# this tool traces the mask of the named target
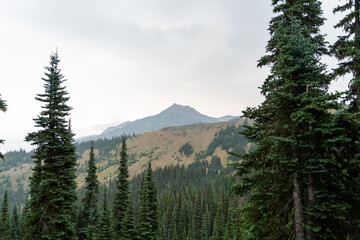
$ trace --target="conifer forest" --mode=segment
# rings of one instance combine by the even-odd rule
[[[272,0],[263,2],[271,5],[273,13],[268,27],[269,39],[266,46],[260,46],[267,52],[256,62],[259,68],[268,67],[270,72],[260,87],[263,100],[258,107],[249,107],[243,111],[241,124],[231,122],[218,129],[204,150],[198,151],[199,147],[190,140],[177,146],[178,151],[172,153],[174,162],[160,164],[161,158],[153,148],[146,153],[135,154],[136,147],[127,144],[138,136],[129,134],[111,138],[76,142],[70,118],[72,107],[69,103],[72,95],[67,89],[67,80],[61,69],[60,55],[57,51],[51,54],[42,79],[43,91],[34,97],[41,107],[33,121],[36,130],[26,133],[25,141],[33,147],[32,151],[19,150],[0,153],[0,173],[14,169],[20,177],[15,180],[9,175],[0,175],[0,240],[226,240],[316,240],[327,239],[360,240],[360,0],[345,0],[332,11],[341,18],[334,27],[343,33],[333,42],[326,42],[326,34],[320,30],[327,20],[323,17],[322,0]],[[330,92],[329,87],[332,82],[345,76],[350,78],[347,91]],[[0,111],[3,116],[13,107],[0,94]],[[329,70],[323,60],[326,56],[337,62],[336,68]],[[145,156],[151,159],[138,166],[140,158]],[[19,174],[29,166],[31,174]],[[7,140],[1,135],[0,145]],[[186,138],[185,132],[176,137]]]

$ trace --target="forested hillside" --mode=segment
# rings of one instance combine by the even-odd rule
[[[244,120],[237,120],[237,121],[209,124],[202,124],[168,128],[149,133],[127,137],[128,147],[128,159],[130,175],[135,176],[143,171],[148,161],[152,161],[154,169],[161,168],[167,169],[170,166],[181,166],[185,167],[193,162],[205,160],[211,162],[212,157],[216,156],[224,168],[235,158],[226,151],[244,152],[253,148],[248,143],[238,132],[243,129]],[[6,161],[0,161],[0,197],[4,194],[5,189],[7,189],[10,205],[24,206],[25,200],[29,198],[28,191],[29,179],[33,165],[32,155],[34,151],[28,152],[22,150],[9,152],[4,154]],[[117,173],[120,150],[121,138],[114,138],[110,139],[100,139],[93,142],[99,181],[104,182],[113,181],[114,177]],[[76,143],[77,163],[77,181],[79,187],[83,186],[87,170],[91,141]],[[191,147],[194,151],[190,154],[186,154],[182,152],[183,145]]]

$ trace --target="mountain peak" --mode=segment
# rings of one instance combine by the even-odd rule
[[[104,138],[110,138],[120,136],[124,134],[137,134],[156,130],[167,127],[174,126],[178,126],[191,124],[206,123],[213,123],[223,121],[227,121],[228,119],[219,118],[215,118],[204,115],[197,111],[193,108],[187,105],[185,106],[174,103],[174,104],[164,110],[160,113],[156,115],[147,117],[130,122],[126,122],[117,126],[111,127],[105,130],[102,134],[95,136],[86,137],[81,139],[80,141],[83,141],[91,139]]]

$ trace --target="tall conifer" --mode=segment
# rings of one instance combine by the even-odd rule
[[[11,239],[14,240],[19,240],[20,238],[20,229],[19,218],[17,208],[15,204],[14,207],[12,216],[11,233]]]
[[[127,151],[126,140],[124,136],[122,138],[122,142],[120,156],[119,173],[117,178],[116,187],[117,192],[116,193],[114,201],[113,213],[114,215],[114,228],[117,239],[121,237],[122,227],[124,223],[125,214],[128,209],[129,201],[129,175],[128,168]]]
[[[342,217],[348,213],[348,203],[343,201],[344,181],[347,172],[343,170],[348,162],[338,157],[337,150],[349,151],[349,134],[340,123],[338,117],[330,113],[329,109],[341,110],[341,106],[336,101],[339,96],[326,93],[331,78],[325,73],[326,66],[320,63],[320,55],[325,53],[323,37],[319,32],[319,27],[323,22],[319,1],[294,1],[272,1],[275,13],[279,13],[270,22],[271,39],[268,43],[267,50],[269,54],[260,60],[259,65],[271,65],[271,73],[261,88],[266,100],[257,108],[251,108],[244,112],[245,116],[255,120],[254,126],[250,126],[243,133],[248,139],[257,144],[257,148],[254,152],[241,156],[245,159],[237,166],[238,172],[242,177],[239,185],[235,189],[243,194],[247,194],[248,198],[242,210],[245,228],[253,239],[288,239],[295,233],[296,240],[311,239],[341,239],[343,228],[335,227],[345,224]]]
[[[140,203],[139,210],[138,225],[137,229],[138,233],[138,237],[143,240],[151,240],[156,239],[156,236],[158,228],[158,213],[157,192],[156,187],[153,179],[153,175],[152,171],[151,162],[149,162],[146,172],[144,172],[141,186],[140,195]]]
[[[108,205],[107,198],[108,198],[107,193],[107,189],[105,185],[104,190],[104,194],[102,211],[98,222],[98,229],[97,240],[112,240],[114,239],[114,235],[111,224],[111,220],[110,213],[108,209]]]
[[[128,208],[124,217],[123,222],[121,233],[121,239],[124,240],[135,240],[136,238],[135,219],[133,206],[133,202],[131,194],[129,194],[129,201]]]
[[[97,231],[98,211],[98,193],[99,183],[97,179],[97,170],[95,162],[95,157],[93,143],[92,141],[90,152],[90,157],[88,163],[87,175],[85,179],[85,195],[82,201],[83,205],[82,209],[80,213],[79,231],[78,236],[81,239],[87,239],[89,240],[94,239]]]
[[[29,230],[27,239],[76,239],[74,224],[74,218],[76,195],[75,171],[76,161],[75,147],[73,143],[73,134],[71,130],[70,122],[67,118],[71,109],[67,104],[69,98],[64,86],[65,79],[58,67],[60,61],[56,52],[50,56],[50,66],[46,68],[45,78],[41,78],[44,82],[45,93],[37,95],[36,99],[43,104],[41,113],[34,120],[39,130],[28,134],[26,140],[36,147],[34,158],[35,166],[33,169],[33,175],[30,180],[30,195],[31,195],[27,225]]]
[[[11,226],[9,209],[8,200],[8,195],[7,191],[4,192],[3,199],[1,209],[1,213],[0,218],[1,216],[0,227],[0,238],[6,240],[6,239],[10,239],[11,233]]]
[[[336,77],[343,76],[346,74],[351,74],[352,76],[351,80],[349,84],[349,89],[348,93],[347,98],[350,102],[350,110],[353,112],[360,112],[360,0],[346,0],[343,4],[338,6],[334,9],[334,13],[344,12],[345,16],[335,25],[335,28],[341,28],[346,35],[339,36],[337,41],[333,44],[332,48],[332,52],[339,61],[338,67],[336,68],[334,73]]]

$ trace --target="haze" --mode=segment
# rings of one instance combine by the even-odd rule
[[[67,80],[66,85],[71,98],[69,104],[74,108],[71,116],[73,129],[77,137],[100,133],[107,127],[129,120],[133,120],[156,114],[175,103],[192,106],[201,113],[214,117],[226,115],[239,115],[248,106],[255,106],[261,103],[262,99],[258,88],[266,77],[268,69],[257,69],[257,61],[265,52],[265,46],[269,37],[267,29],[268,23],[272,15],[270,1],[218,0],[198,0],[184,1],[162,0],[124,0],[120,1],[80,0],[75,1],[35,0],[28,1],[12,0],[0,0],[0,93],[7,102],[9,111],[0,114],[0,138],[6,140],[5,145],[0,146],[1,152],[22,148],[31,149],[23,140],[26,134],[34,130],[33,119],[40,113],[40,105],[34,98],[36,94],[43,92],[43,66],[47,66],[51,52],[57,49],[61,60],[60,67]],[[328,20],[322,30],[328,34],[327,40],[332,43],[338,34],[332,27],[337,21],[331,11],[340,1],[323,1],[324,15]],[[333,84],[331,90],[343,90],[348,86],[346,80],[339,80]],[[330,69],[337,61],[325,58]]]

